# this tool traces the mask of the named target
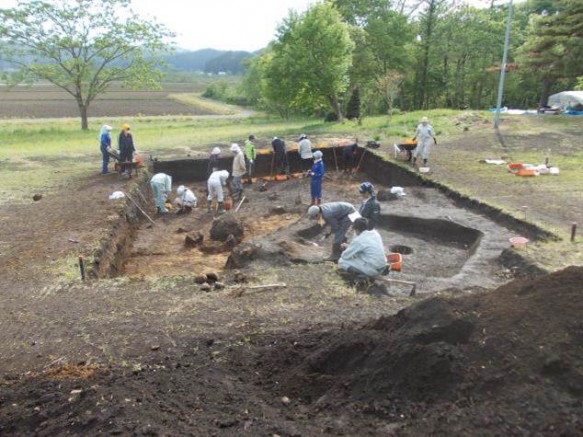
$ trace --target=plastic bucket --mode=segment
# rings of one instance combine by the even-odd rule
[[[525,249],[529,241],[527,238],[519,236],[516,237],[513,237],[509,239],[509,241],[512,246],[513,247],[517,249]]]
[[[392,253],[386,255],[386,260],[388,265],[390,266],[391,270],[397,271],[401,271],[402,267],[402,255],[398,253]]]

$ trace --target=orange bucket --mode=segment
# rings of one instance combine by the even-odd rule
[[[525,168],[518,170],[517,175],[518,176],[535,176],[539,173],[536,170],[532,169],[526,169]]]
[[[390,266],[391,270],[397,271],[401,271],[402,265],[402,255],[398,253],[392,253],[386,255],[386,260],[388,265]]]
[[[230,210],[232,207],[232,199],[230,198],[225,198],[223,202],[223,208],[226,210]]]

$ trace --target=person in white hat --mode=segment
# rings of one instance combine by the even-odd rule
[[[108,174],[108,166],[110,157],[108,152],[111,147],[111,136],[110,132],[112,131],[113,127],[105,124],[101,127],[99,135],[100,148],[102,155],[102,169],[101,174]]]
[[[413,140],[417,139],[418,144],[417,145],[413,152],[413,164],[416,164],[417,156],[420,155],[422,156],[424,166],[427,166],[428,159],[431,149],[432,144],[438,145],[433,128],[429,123],[428,117],[423,117],[420,123],[417,127],[415,135],[413,138]]]
[[[232,169],[233,180],[232,181],[231,186],[233,190],[233,200],[237,201],[241,199],[243,195],[243,186],[242,179],[246,172],[246,166],[244,153],[241,149],[238,144],[234,143],[230,146],[230,151],[235,155],[233,160]]]
[[[183,185],[179,185],[176,192],[177,196],[174,200],[175,205],[179,207],[177,214],[184,213],[188,213],[192,211],[192,208],[196,207],[197,203],[197,199],[194,193]]]
[[[207,198],[208,204],[208,211],[211,212],[213,199],[216,197],[218,204],[217,213],[221,215],[224,211],[223,206],[224,196],[223,192],[223,188],[226,184],[229,177],[229,172],[226,170],[219,170],[212,173],[207,182],[208,194]]]
[[[312,151],[312,146],[311,142],[306,134],[301,134],[299,140],[298,151],[300,155],[301,161],[301,170],[304,171],[311,169],[313,156]]]
[[[207,176],[210,176],[211,173],[215,171],[219,170],[219,161],[221,150],[219,147],[214,147],[211,152],[209,158],[208,166],[207,171]]]

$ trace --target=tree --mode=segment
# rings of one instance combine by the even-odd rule
[[[49,3],[41,0],[20,0],[15,8],[0,10],[0,44],[5,57],[20,68],[21,78],[44,79],[70,94],[76,101],[80,113],[82,130],[88,129],[88,110],[91,102],[114,82],[120,82],[129,87],[157,87],[162,74],[156,68],[161,62],[161,51],[165,46],[165,40],[173,35],[162,25],[142,19],[131,10],[130,0],[62,0]]]
[[[286,81],[288,91],[293,93],[293,105],[297,108],[305,107],[314,108],[320,107],[323,102],[327,103],[333,112],[337,114],[340,121],[343,117],[341,102],[341,97],[349,85],[349,69],[351,65],[354,44],[350,36],[350,26],[342,21],[340,15],[333,5],[326,3],[314,5],[302,15],[292,14],[278,30],[278,38],[273,47],[273,61],[278,68],[271,77],[272,81]]]
[[[527,64],[530,70],[538,75],[542,81],[541,105],[545,105],[554,83],[561,79],[568,79],[573,85],[577,77],[583,73],[583,65],[581,61],[583,53],[583,3],[579,0],[556,0],[552,5],[555,9],[550,11],[546,10],[536,19],[533,31],[532,40],[527,42],[523,49],[527,54]]]

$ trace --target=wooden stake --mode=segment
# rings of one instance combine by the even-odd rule
[[[236,297],[240,297],[247,292],[260,291],[277,288],[286,288],[288,284],[282,283],[276,283],[274,284],[270,284],[254,286],[250,286],[238,289],[233,292]]]
[[[238,212],[241,206],[246,199],[246,198],[247,197],[243,196],[237,206],[235,210],[235,212]]]
[[[356,168],[353,172],[356,173],[358,173],[360,169],[361,164],[365,155],[367,151],[367,149],[363,149],[363,152],[361,156],[358,164]]]
[[[336,147],[334,145],[332,146],[334,159],[336,170],[338,173],[339,169],[337,159],[336,151]]]

